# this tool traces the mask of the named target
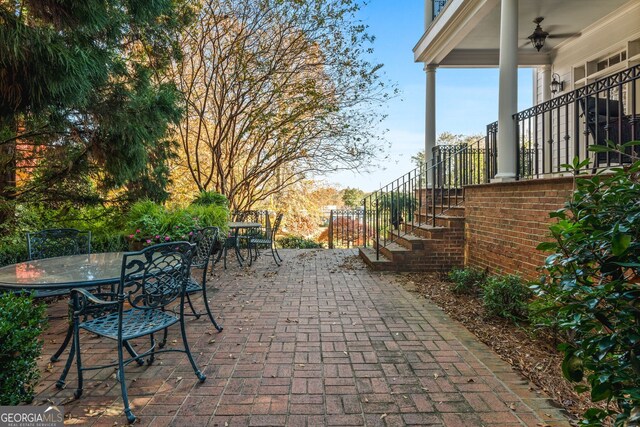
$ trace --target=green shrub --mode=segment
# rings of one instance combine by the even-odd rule
[[[25,261],[28,259],[28,253],[27,249],[26,238],[22,238],[24,239],[20,242],[16,242],[10,239],[2,239],[0,242],[0,246],[2,249],[0,252],[0,266],[12,264]]]
[[[454,283],[451,288],[453,292],[457,294],[478,295],[481,290],[484,283],[486,281],[487,275],[485,271],[472,268],[461,269],[455,268],[448,274],[448,278]]]
[[[586,425],[606,425],[612,422],[619,426],[640,424],[640,202],[640,161],[623,168],[614,168],[606,174],[599,173],[589,178],[576,177],[574,195],[564,208],[550,214],[559,221],[549,227],[554,241],[540,244],[537,249],[553,252],[545,259],[548,276],[541,289],[559,303],[558,315],[560,328],[573,333],[573,339],[559,348],[565,353],[563,373],[569,380],[582,383],[575,388],[584,391],[589,390],[593,401],[608,401],[607,410],[592,408],[584,414]],[[574,161],[570,168],[577,172],[588,165],[588,161]],[[607,147],[597,146],[594,151],[604,151]],[[640,144],[634,142],[625,146]]]
[[[129,240],[142,242],[144,246],[169,241],[188,240],[195,229],[210,226],[218,226],[223,234],[228,228],[228,210],[227,206],[209,204],[205,205],[192,205],[185,208],[176,208],[168,210],[162,206],[150,201],[142,201],[134,204],[126,216],[125,229]]]
[[[514,321],[523,320],[527,319],[528,313],[528,302],[533,295],[533,291],[523,282],[520,277],[513,275],[508,275],[504,276],[492,276],[488,277],[483,287],[483,303],[485,310],[488,315],[502,317]]]
[[[0,294],[0,348],[0,400],[0,405],[17,405],[23,402],[29,402],[33,399],[35,386],[39,377],[39,372],[36,361],[40,354],[42,346],[39,336],[45,325],[45,306],[41,304],[35,304],[32,298],[26,295],[19,296],[9,292]]]
[[[322,245],[316,241],[299,236],[287,236],[277,239],[278,245],[283,248],[292,249],[305,249],[322,248]]]
[[[227,197],[219,193],[211,191],[201,191],[197,197],[193,200],[192,204],[197,205],[202,205],[206,206],[210,205],[228,207],[229,203]]]

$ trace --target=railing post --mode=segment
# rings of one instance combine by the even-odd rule
[[[363,245],[366,249],[367,245],[368,234],[367,225],[367,213],[366,200],[367,199],[363,200]]]
[[[376,249],[376,260],[379,260],[380,243],[379,234],[380,230],[379,215],[379,202],[377,197],[375,202],[376,206],[375,215],[376,231],[375,235]]]
[[[432,218],[432,223],[435,228],[436,222],[436,216],[435,212],[436,206],[436,169],[435,150],[435,146],[434,148],[434,156],[432,156],[432,183],[433,181],[432,188],[432,196],[431,194],[432,202],[432,208],[431,212]]]
[[[328,240],[329,249],[333,249],[334,248],[333,239],[333,214],[333,210],[331,210],[330,213],[329,223]]]

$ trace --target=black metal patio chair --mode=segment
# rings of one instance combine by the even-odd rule
[[[240,250],[243,246],[248,248],[248,240],[251,235],[255,236],[256,231],[252,229],[242,230],[242,234],[238,229],[234,230],[230,230],[228,235],[222,241],[222,248],[217,257],[215,262],[219,262],[221,258],[223,258],[224,268],[227,269],[227,253],[231,248],[234,252],[239,264],[242,265],[243,258]],[[265,221],[268,221],[268,211],[248,210],[250,211],[236,211],[231,214],[231,222],[250,222],[264,224]]]
[[[195,317],[198,318],[203,314],[197,311],[193,305],[191,299],[191,295],[200,292],[202,293],[204,305],[208,316],[213,325],[219,332],[223,330],[223,327],[218,325],[214,318],[208,301],[206,284],[210,261],[219,235],[219,231],[218,227],[206,227],[195,231],[192,237],[192,241],[196,246],[195,251],[191,265],[191,269],[202,269],[202,279],[199,281],[191,274],[189,280],[186,290],[186,295],[188,303]],[[213,262],[211,264],[213,269]]]
[[[35,260],[54,257],[63,256],[87,254],[91,254],[91,232],[68,228],[63,228],[59,229],[47,229],[36,232],[30,232],[26,233],[28,253],[29,260]]]
[[[282,259],[277,251],[275,239],[283,217],[283,213],[278,213],[272,227],[268,219],[265,228],[261,231],[259,235],[250,236],[248,239],[248,244],[249,260],[250,266],[257,258],[259,253],[258,251],[260,247],[263,247],[271,250],[272,255],[277,266],[280,266]]]
[[[182,352],[186,354],[196,376],[202,383],[206,378],[199,369],[190,351],[185,329],[184,308],[187,284],[189,280],[191,263],[196,246],[186,242],[170,242],[149,247],[137,252],[126,253],[123,257],[120,281],[113,298],[103,299],[93,295],[85,289],[72,289],[73,328],[74,332],[74,351],[76,359],[78,383],[74,396],[79,399],[83,391],[83,371],[118,366],[117,377],[120,382],[125,414],[130,424],[137,419],[130,409],[125,376],[125,366],[132,362],[148,357],[147,363],[152,364],[157,353],[168,352]],[[116,341],[118,361],[106,365],[86,367],[82,366],[80,329]],[[184,349],[169,348],[157,349],[154,334],[179,323]],[[150,336],[150,349],[138,355],[128,348],[130,340]],[[179,299],[179,312],[175,313],[168,308]],[[125,359],[122,351],[126,348],[132,354],[130,358]]]

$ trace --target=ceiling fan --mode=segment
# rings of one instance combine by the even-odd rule
[[[545,19],[542,17],[538,17],[532,22],[536,24],[534,31],[528,38],[529,42],[535,47],[537,51],[540,51],[544,45],[545,40],[548,38],[563,38],[576,37],[581,35],[581,33],[567,33],[551,34],[547,31],[543,30],[540,24]],[[546,29],[551,31],[555,26],[551,26]],[[528,43],[526,43],[519,47],[523,47]]]

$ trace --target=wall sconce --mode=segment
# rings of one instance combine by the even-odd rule
[[[558,92],[562,92],[564,89],[564,82],[560,80],[560,78],[559,74],[553,72],[552,76],[552,80],[550,84],[550,87],[551,93],[555,95]]]
[[[540,23],[545,19],[542,17],[538,17],[533,21],[536,25],[534,31],[528,38],[539,53],[540,49],[541,50],[544,45],[546,39],[549,35],[549,33],[541,29]]]

